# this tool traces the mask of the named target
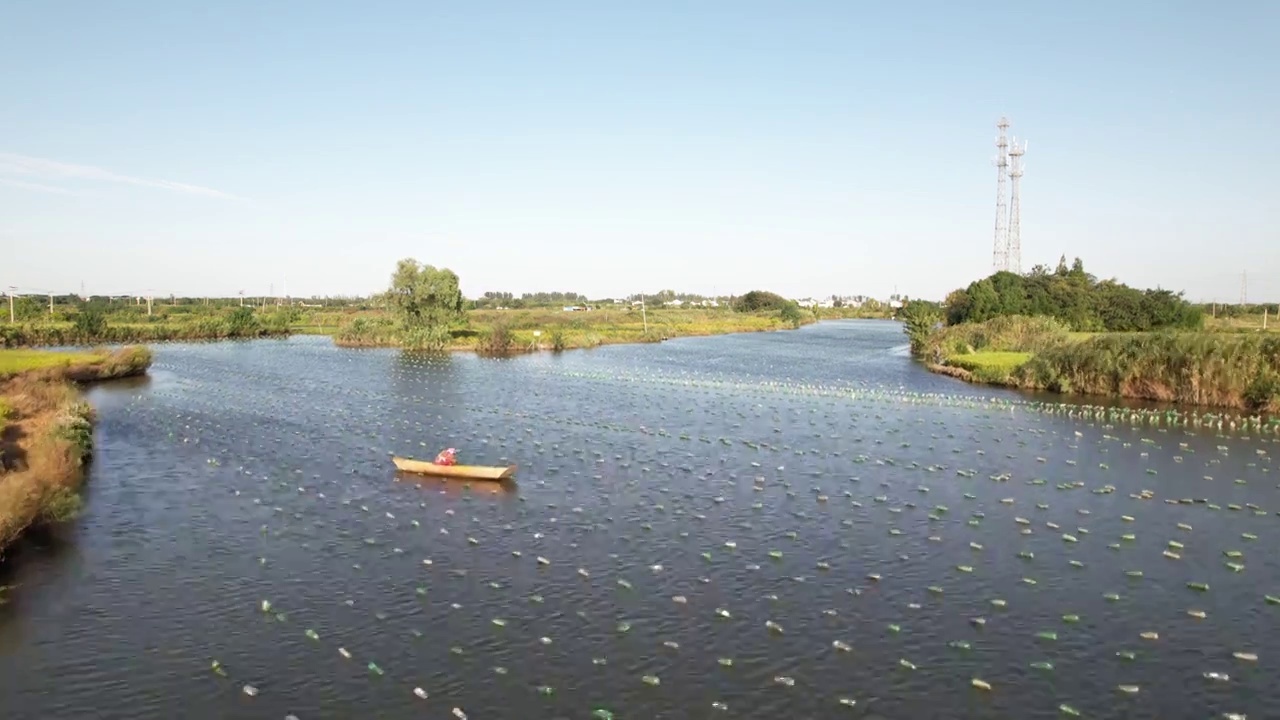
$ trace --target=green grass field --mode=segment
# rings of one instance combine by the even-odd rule
[[[947,359],[947,364],[974,372],[1000,372],[1006,376],[1018,367],[1031,359],[1032,354],[1024,352],[990,351],[981,351],[973,353],[952,356]]]
[[[26,371],[102,362],[106,356],[102,354],[32,350],[24,349],[0,349],[0,378],[8,377]]]

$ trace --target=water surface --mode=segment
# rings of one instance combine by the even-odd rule
[[[85,514],[71,528],[24,547],[2,581],[19,585],[0,612],[0,710],[5,718],[451,718],[455,708],[473,718],[639,718],[1058,718],[1203,718],[1280,708],[1275,672],[1280,586],[1275,474],[1268,440],[1090,423],[1009,403],[1017,397],[926,373],[907,359],[899,325],[840,321],[789,332],[702,338],[501,360],[334,348],[324,338],[159,346],[150,378],[93,390],[100,415]],[[430,457],[443,446],[457,446],[464,462],[521,465],[516,486],[462,485],[395,475],[390,454]]]

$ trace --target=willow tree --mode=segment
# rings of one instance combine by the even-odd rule
[[[420,347],[442,347],[449,339],[448,326],[463,315],[464,298],[460,290],[458,276],[451,270],[422,264],[410,257],[399,261],[393,274],[387,296],[388,304],[405,330],[405,345]]]

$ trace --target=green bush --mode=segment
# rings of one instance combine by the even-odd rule
[[[102,313],[95,311],[76,313],[73,323],[73,329],[77,337],[87,341],[91,341],[100,338],[107,332],[107,322],[105,317]]]
[[[779,311],[779,316],[783,322],[790,324],[794,328],[798,328],[805,319],[798,304],[794,302],[788,302],[783,305]]]
[[[567,340],[565,328],[558,325],[551,327],[547,334],[548,340],[553,351],[560,352],[565,349]]]

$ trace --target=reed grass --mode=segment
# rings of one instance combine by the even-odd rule
[[[1233,408],[1265,413],[1280,413],[1280,334],[1203,331],[1170,331],[1146,333],[1073,333],[1051,318],[1007,316],[980,323],[966,323],[938,329],[928,337],[923,356],[937,371],[944,367],[961,371],[946,373],[977,382],[1074,394],[1121,397],[1191,405]]]
[[[1195,405],[1238,408],[1269,413],[1280,412],[1280,336],[1272,335],[1195,332],[1105,334],[1044,349],[1018,368],[1011,377],[1021,387],[1095,395],[1109,395]]]

